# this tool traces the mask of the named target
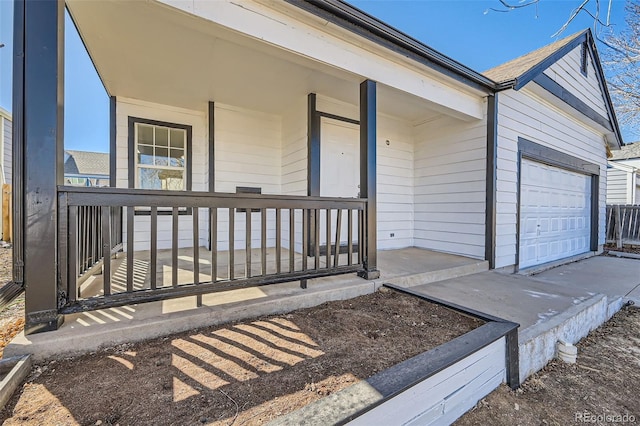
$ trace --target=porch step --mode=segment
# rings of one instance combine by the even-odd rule
[[[489,261],[476,261],[478,262],[469,263],[457,266],[448,267],[448,268],[404,276],[400,276],[388,279],[384,279],[384,282],[407,288],[419,285],[437,282],[469,275],[482,272],[489,270]]]

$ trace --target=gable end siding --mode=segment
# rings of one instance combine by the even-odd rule
[[[588,48],[586,57],[587,63],[587,68],[586,75],[581,73],[582,45],[575,48],[543,72],[545,74],[579,99],[592,109],[605,118],[610,119],[597,75],[592,58]]]

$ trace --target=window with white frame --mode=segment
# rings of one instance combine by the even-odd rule
[[[133,119],[133,137],[135,146],[133,164],[129,163],[135,168],[135,188],[144,189],[179,190],[190,190],[189,167],[188,157],[190,153],[190,127],[139,119]]]

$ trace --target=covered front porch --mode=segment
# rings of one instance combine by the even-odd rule
[[[290,282],[303,284],[322,277],[353,273],[375,281],[381,272],[378,249],[422,248],[457,254],[480,262],[487,257],[492,214],[486,207],[487,171],[487,86],[437,72],[375,45],[358,45],[344,29],[326,28],[294,5],[255,3],[261,14],[246,15],[248,9],[226,1],[191,9],[174,2],[88,2],[68,0],[18,6],[18,47],[35,59],[18,65],[16,121],[20,143],[15,224],[21,232],[16,241],[17,282],[27,282],[27,334],[59,328],[65,314],[194,296],[202,304],[216,293]],[[111,100],[111,188],[73,188],[62,185],[60,160],[64,143],[61,125],[63,94],[61,85],[64,60],[61,44],[66,6]],[[300,37],[331,37],[336,44],[322,47],[285,37],[273,23],[276,16],[305,28]],[[248,15],[259,20],[246,28]],[[38,56],[40,47],[46,46],[47,55]],[[253,33],[257,24],[264,36]]]

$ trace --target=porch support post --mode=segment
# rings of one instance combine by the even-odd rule
[[[15,56],[14,73],[14,110],[21,118],[17,124],[18,130],[14,138],[14,160],[17,166],[14,193],[18,192],[19,202],[14,205],[14,217],[21,219],[23,226],[15,230],[17,240],[21,241],[22,253],[17,253],[17,260],[23,255],[24,265],[24,282],[26,290],[25,323],[25,333],[29,334],[57,329],[62,323],[63,317],[58,314],[58,273],[57,266],[58,246],[57,185],[63,183],[63,114],[64,48],[64,0],[22,1],[15,2],[14,29]]]
[[[487,99],[487,129],[486,170],[485,233],[485,258],[489,263],[489,268],[494,270],[496,261],[496,201],[497,191],[496,187],[497,175],[496,164],[497,166],[497,137],[498,109],[497,100],[498,94],[493,95],[489,95]]]
[[[117,169],[117,159],[116,161],[117,153],[117,118],[116,116],[117,100],[115,96],[110,96],[109,100],[110,110],[109,120],[110,120],[109,126],[110,130],[110,164],[109,168],[110,172],[110,187],[116,187],[117,185],[116,175]]]
[[[380,274],[377,268],[377,225],[376,166],[377,116],[376,81],[366,80],[360,84],[360,196],[367,198],[366,222],[364,248],[364,269],[359,275],[366,279],[377,279]]]

